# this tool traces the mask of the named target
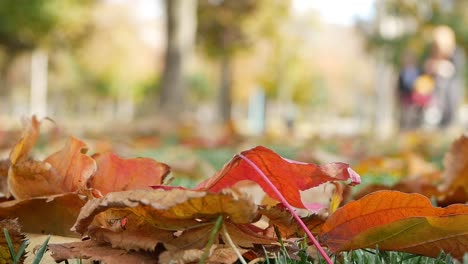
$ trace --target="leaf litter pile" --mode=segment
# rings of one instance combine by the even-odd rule
[[[27,122],[21,137],[11,150],[9,158],[0,161],[0,190],[7,198],[0,205],[0,227],[8,229],[15,239],[14,247],[19,247],[24,239],[22,232],[80,238],[79,242],[49,244],[48,248],[53,258],[58,262],[70,259],[96,260],[108,263],[225,263],[263,261],[285,248],[293,259],[301,249],[298,244],[307,245],[310,256],[331,262],[329,256],[344,251],[365,248],[406,252],[437,258],[441,250],[460,260],[468,250],[468,208],[465,203],[468,191],[468,138],[462,137],[454,142],[444,161],[446,166],[439,189],[422,180],[422,194],[401,192],[400,187],[372,192],[375,186],[360,191],[362,198],[352,201],[342,201],[349,187],[360,183],[360,177],[348,164],[339,162],[318,165],[285,159],[266,147],[259,146],[237,154],[219,171],[191,189],[166,185],[165,178],[170,172],[170,166],[149,158],[124,159],[111,152],[88,155],[86,143],[74,137],[70,137],[63,148],[42,160],[32,159],[31,154],[39,135],[40,122],[34,117]],[[0,239],[0,263],[8,263],[10,256],[4,240]],[[429,198],[448,205],[444,208],[434,207]]]

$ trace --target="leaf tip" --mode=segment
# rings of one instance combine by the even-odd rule
[[[351,179],[350,185],[355,186],[353,185],[357,185],[361,183],[361,179],[358,173],[354,171],[350,166],[349,168],[348,166],[347,171],[349,175],[350,180]]]

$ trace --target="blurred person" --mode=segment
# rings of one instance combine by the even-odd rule
[[[456,46],[455,32],[450,27],[446,26],[437,26],[434,30],[432,36],[432,40],[429,57],[425,61],[423,66],[425,74],[431,76],[434,82],[434,98],[425,114],[425,118],[426,122],[445,128],[455,124],[458,108],[463,101],[464,91],[464,83],[463,79],[465,58],[462,50]]]
[[[416,62],[416,59],[413,53],[408,51],[404,53],[402,60],[402,66],[398,76],[398,87],[399,115],[399,119],[400,129],[404,130],[416,127],[420,125],[422,117],[422,109],[418,105],[414,104],[413,98],[414,86],[415,82],[418,78],[420,74],[420,70]]]

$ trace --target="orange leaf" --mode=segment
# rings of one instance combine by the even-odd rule
[[[165,177],[170,171],[169,166],[163,163],[160,163],[152,159],[146,158],[123,159],[112,153],[107,153],[103,154],[97,154],[93,156],[97,163],[97,170],[96,174],[92,176],[89,182],[89,186],[99,190],[104,195],[110,192],[117,191],[122,191],[134,189],[151,189],[150,186],[163,184],[162,183]]]
[[[329,181],[344,180],[350,179],[352,184],[356,184],[360,183],[360,177],[346,163],[331,163],[320,166],[313,164],[294,161],[283,158],[271,150],[261,146],[240,153],[254,163],[271,181],[279,190],[290,204],[298,208],[306,208],[301,199],[300,190],[305,190]],[[199,184],[195,189],[218,192],[225,188],[228,188],[240,181],[245,180],[251,180],[259,184],[268,195],[276,200],[280,200],[274,192],[253,167],[244,160],[237,154],[232,160],[223,167],[223,169],[210,178]]]
[[[62,179],[63,177],[57,173],[55,169],[48,163],[32,160],[25,160],[11,166],[9,170],[8,181],[8,186],[9,190],[14,197],[19,200],[24,200],[35,197],[58,194],[64,192],[61,187]]]
[[[25,128],[20,139],[16,144],[12,150],[10,154],[10,160],[12,164],[16,164],[18,162],[26,160],[28,157],[39,136],[39,131],[40,121],[37,120],[36,116],[32,116],[31,120],[27,120],[26,122]]]
[[[8,186],[10,191],[16,199],[22,200],[34,197],[77,191],[85,187],[86,181],[96,171],[96,165],[94,160],[90,157],[84,154],[87,149],[85,143],[73,137],[70,137],[63,149],[53,154],[43,161],[37,161],[30,159],[18,159],[10,166],[8,178]]]
[[[96,162],[90,157],[86,155],[87,147],[85,143],[73,137],[70,137],[63,149],[53,154],[44,160],[46,162],[52,165],[58,173],[63,177],[61,185],[63,192],[76,191],[85,186],[86,182],[96,170]]]
[[[443,250],[457,258],[461,258],[467,249],[468,241],[468,206],[459,204],[450,206],[446,208],[437,208],[432,206],[428,198],[419,194],[407,194],[395,191],[380,191],[368,195],[358,201],[352,202],[337,210],[323,225],[321,239],[333,252],[363,248],[375,248],[377,244],[380,250],[401,251],[435,257]]]

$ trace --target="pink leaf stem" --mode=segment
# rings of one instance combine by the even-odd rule
[[[296,220],[312,241],[328,264],[332,264],[333,263],[322,247],[301,219],[294,210],[294,209],[288,202],[278,189],[263,172],[263,171],[258,168],[255,164],[242,154],[237,155],[244,160],[261,176],[262,176],[265,181],[280,199],[283,204],[287,207],[293,216]]]

